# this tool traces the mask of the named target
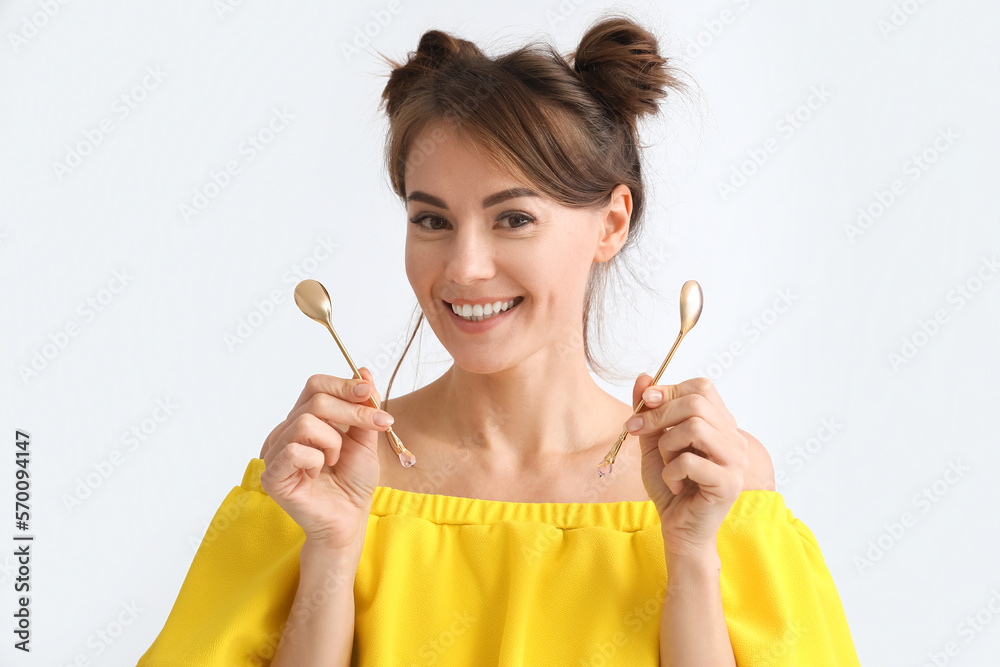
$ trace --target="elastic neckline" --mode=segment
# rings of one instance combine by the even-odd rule
[[[374,516],[412,516],[438,524],[465,525],[483,525],[501,522],[520,522],[545,523],[561,529],[569,529],[598,526],[625,532],[632,532],[659,525],[659,518],[653,500],[587,503],[567,502],[545,502],[537,503],[490,500],[408,491],[378,485],[374,494],[370,514]]]
[[[593,503],[528,503],[479,499],[406,491],[378,485],[374,493],[370,515],[379,517],[404,516],[419,518],[439,524],[468,525],[482,525],[505,521],[538,522],[550,524],[558,528],[604,527],[626,532],[632,532],[659,525],[659,515],[652,500]],[[727,513],[726,522],[742,520],[766,520],[795,521],[791,511],[787,509],[782,495],[774,490],[743,490]],[[261,458],[252,458],[247,465],[241,484],[245,490],[265,493],[260,484],[260,476],[266,466]]]

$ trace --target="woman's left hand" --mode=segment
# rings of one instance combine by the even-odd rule
[[[710,380],[704,377],[696,377],[674,385],[651,385],[653,378],[644,372],[637,379],[633,389],[633,407],[642,399],[645,407],[635,416],[644,418],[642,426],[629,432],[639,437],[643,483],[660,516],[666,556],[716,554],[716,539],[719,527],[743,489],[744,473],[748,465],[748,443]],[[649,400],[649,392],[658,389],[663,396],[657,400]]]

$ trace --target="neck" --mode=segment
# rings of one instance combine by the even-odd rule
[[[568,456],[590,449],[607,430],[610,419],[615,418],[608,411],[614,400],[596,384],[589,372],[580,346],[573,347],[574,354],[567,354],[565,345],[542,350],[515,366],[490,374],[468,372],[456,364],[428,386],[428,396],[435,405],[445,406],[444,410],[436,411],[446,421],[437,425],[436,431],[458,447],[465,447],[490,469],[514,473],[548,467]]]

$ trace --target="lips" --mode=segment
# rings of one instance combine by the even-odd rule
[[[473,303],[454,303],[442,300],[443,305],[457,314],[461,314],[472,315],[476,310],[479,316],[487,315],[491,316],[498,313],[504,312],[514,307],[524,300],[524,296],[514,296],[514,297],[494,299],[490,301]]]
[[[489,322],[495,319],[504,317],[506,313],[514,309],[526,298],[522,296],[517,296],[511,299],[494,301],[488,303],[495,304],[499,302],[513,304],[506,308],[498,311],[493,311],[488,315],[480,314],[477,319],[467,319],[455,312],[455,308],[462,312],[463,307],[469,307],[465,304],[461,304],[454,307],[450,302],[442,300],[442,304],[447,308],[456,319],[467,324],[479,324]],[[488,304],[477,304],[477,308],[483,306]],[[471,317],[472,308],[469,308]],[[479,312],[483,313],[481,307]]]

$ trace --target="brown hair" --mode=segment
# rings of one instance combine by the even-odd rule
[[[659,52],[657,38],[630,18],[616,13],[596,22],[586,32],[576,50],[562,57],[551,45],[536,42],[491,59],[473,43],[434,29],[424,33],[404,64],[378,54],[393,67],[380,99],[389,119],[385,150],[385,159],[392,188],[405,202],[404,168],[408,159],[418,165],[434,147],[426,138],[416,147],[413,142],[429,122],[444,120],[492,165],[514,175],[565,206],[579,208],[600,207],[610,203],[612,190],[620,183],[629,187],[633,204],[628,235],[622,249],[610,261],[594,264],[586,290],[583,319],[583,346],[588,365],[606,380],[610,370],[592,355],[590,327],[598,341],[604,328],[601,317],[592,317],[592,307],[602,305],[610,270],[622,262],[623,252],[637,243],[642,229],[645,195],[636,122],[640,116],[656,114],[667,89],[686,90],[677,72]],[[386,389],[386,403],[392,382],[424,318],[421,312]],[[648,288],[629,266],[633,277]]]

